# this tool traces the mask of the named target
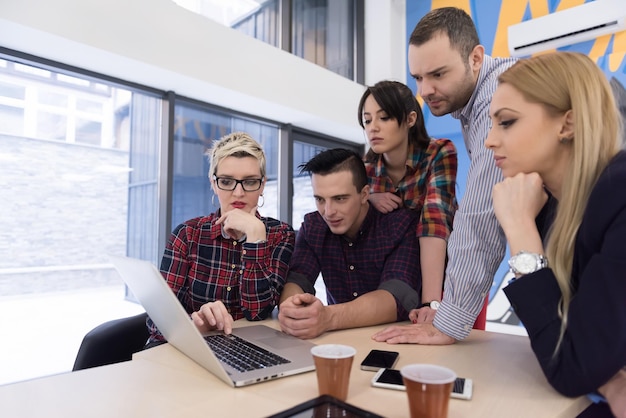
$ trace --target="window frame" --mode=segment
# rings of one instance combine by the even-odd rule
[[[166,91],[115,77],[3,47],[0,47],[0,58],[69,76],[78,76],[96,83],[103,82],[113,86],[161,99],[161,138],[158,147],[159,156],[158,183],[157,220],[157,260],[149,261],[159,263],[172,229],[171,215],[173,202],[174,121],[175,103],[181,101],[198,108],[256,122],[277,126],[279,130],[277,149],[278,149],[278,172],[277,176],[278,194],[278,218],[284,222],[292,224],[293,192],[293,145],[295,141],[327,148],[344,147],[364,153],[365,145],[333,137],[265,118],[252,115],[177,94],[173,91]]]

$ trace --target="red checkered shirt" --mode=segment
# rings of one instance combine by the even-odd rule
[[[214,223],[220,216],[214,213],[208,216],[191,219],[178,226],[172,233],[165,250],[161,265],[161,271],[168,284],[188,313],[196,311],[204,304],[211,301],[221,300],[235,320],[245,317],[249,321],[266,319],[278,303],[285,281],[289,262],[294,248],[295,234],[290,225],[271,218],[259,218],[266,226],[266,243],[248,243],[223,236],[221,226]],[[163,337],[149,318],[150,342],[163,341]]]
[[[416,233],[417,237],[428,236],[437,237],[447,240],[452,230],[452,224],[457,205],[455,194],[457,166],[457,153],[453,142],[447,139],[432,139],[426,149],[416,151],[410,146],[406,164],[406,174],[396,187],[387,174],[382,155],[377,155],[374,161],[366,161],[366,166],[371,193],[390,192],[402,197],[404,207],[416,210],[421,214]]]

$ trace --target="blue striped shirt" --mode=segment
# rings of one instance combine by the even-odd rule
[[[475,320],[481,310],[497,270],[504,256],[506,245],[506,238],[496,219],[492,204],[492,187],[503,178],[501,172],[495,165],[492,152],[484,146],[490,127],[489,109],[492,96],[497,86],[497,78],[517,60],[513,58],[495,58],[485,55],[475,89],[469,101],[463,108],[451,113],[452,117],[459,119],[466,148],[469,155],[470,165],[466,181],[466,189],[454,218],[452,233],[448,242],[448,253],[449,259],[446,272],[443,301],[435,316],[434,325],[437,329],[458,340],[465,339],[472,328]]]

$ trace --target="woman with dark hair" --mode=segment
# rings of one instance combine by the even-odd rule
[[[455,194],[457,163],[457,153],[454,144],[449,139],[431,139],[427,133],[420,107],[411,90],[403,83],[392,81],[380,81],[366,90],[361,98],[358,109],[359,122],[365,133],[370,147],[365,157],[366,166],[370,187],[370,201],[375,208],[384,213],[403,207],[417,211],[420,215],[416,234],[419,240],[421,272],[422,277],[421,302],[409,315],[413,323],[432,322],[436,310],[441,300],[446,260],[446,247],[457,205]]]

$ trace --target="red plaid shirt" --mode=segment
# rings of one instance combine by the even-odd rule
[[[396,187],[388,176],[386,170],[382,156],[378,155],[374,161],[366,162],[366,166],[371,193],[390,192],[396,194],[401,197],[406,208],[414,209],[421,214],[416,233],[417,237],[428,236],[437,237],[447,240],[452,230],[452,224],[457,205],[455,194],[457,166],[457,153],[453,142],[447,139],[431,139],[428,147],[424,150],[415,151],[411,145],[406,164],[406,174]]]
[[[208,216],[192,219],[178,226],[173,232],[167,244],[161,264],[161,271],[168,284],[188,313],[196,311],[204,304],[211,301],[221,300],[235,320],[245,317],[249,321],[266,319],[278,303],[285,282],[289,261],[294,248],[295,234],[290,225],[271,218],[260,218],[266,226],[267,236],[265,243],[248,243],[224,237],[221,226],[214,223],[220,216],[215,213]],[[152,320],[147,320],[151,336],[149,342],[164,340]]]

